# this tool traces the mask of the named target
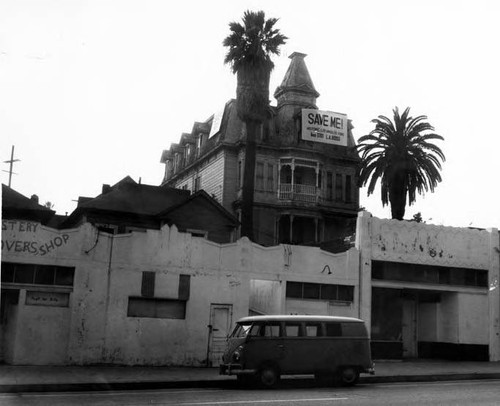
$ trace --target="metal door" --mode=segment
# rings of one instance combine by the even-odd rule
[[[226,339],[230,331],[232,324],[232,305],[228,304],[211,304],[210,309],[210,318],[208,328],[208,366],[219,366],[226,346]]]

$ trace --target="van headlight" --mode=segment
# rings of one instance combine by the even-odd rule
[[[243,348],[244,347],[240,346],[236,348],[232,355],[232,359],[234,362],[238,362],[240,361],[242,356]]]

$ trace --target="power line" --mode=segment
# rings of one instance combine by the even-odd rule
[[[5,170],[2,171],[10,173],[9,174],[9,180],[8,185],[10,189],[11,186],[11,182],[12,174],[17,174],[13,172],[13,166],[14,162],[17,162],[21,160],[17,159],[14,159],[14,146],[13,144],[11,151],[11,158],[10,160],[4,161],[4,163],[8,163],[10,164],[9,171]]]

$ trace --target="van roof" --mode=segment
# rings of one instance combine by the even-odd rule
[[[250,316],[241,318],[236,322],[241,323],[260,321],[315,321],[320,322],[324,321],[337,322],[363,322],[363,320],[357,318],[347,317],[332,316],[312,315],[262,315],[258,316]]]

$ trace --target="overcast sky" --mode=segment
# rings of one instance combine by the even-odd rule
[[[228,22],[241,20],[244,10],[264,10],[267,17],[279,17],[278,27],[289,39],[275,63],[271,79],[271,95],[281,82],[290,61],[288,56],[296,51],[307,54],[306,63],[319,95],[318,108],[346,113],[353,123],[355,140],[373,129],[372,119],[381,114],[391,116],[393,107],[410,107],[413,115],[423,114],[445,140],[439,143],[447,158],[442,172],[443,180],[434,193],[417,198],[417,203],[407,208],[406,219],[421,211],[425,222],[453,226],[500,227],[497,175],[500,169],[498,116],[500,109],[500,8],[495,0],[447,1],[318,1],[245,1],[85,0],[1,0],[0,11],[0,160],[10,160],[11,145],[15,145],[15,157],[22,160],[14,165],[13,188],[28,197],[37,193],[41,203],[52,202],[58,214],[74,211],[79,196],[97,196],[104,183],[112,185],[128,175],[147,184],[160,185],[165,167],[159,161],[163,150],[179,140],[182,132],[190,132],[194,121],[204,121],[235,96],[236,78],[223,63],[225,52],[221,42],[229,32]],[[390,217],[390,207],[382,207],[379,192],[367,199],[365,187],[361,191],[361,205],[378,217]],[[2,183],[8,184],[8,173],[2,172]],[[8,164],[2,163],[2,170],[9,170]]]

